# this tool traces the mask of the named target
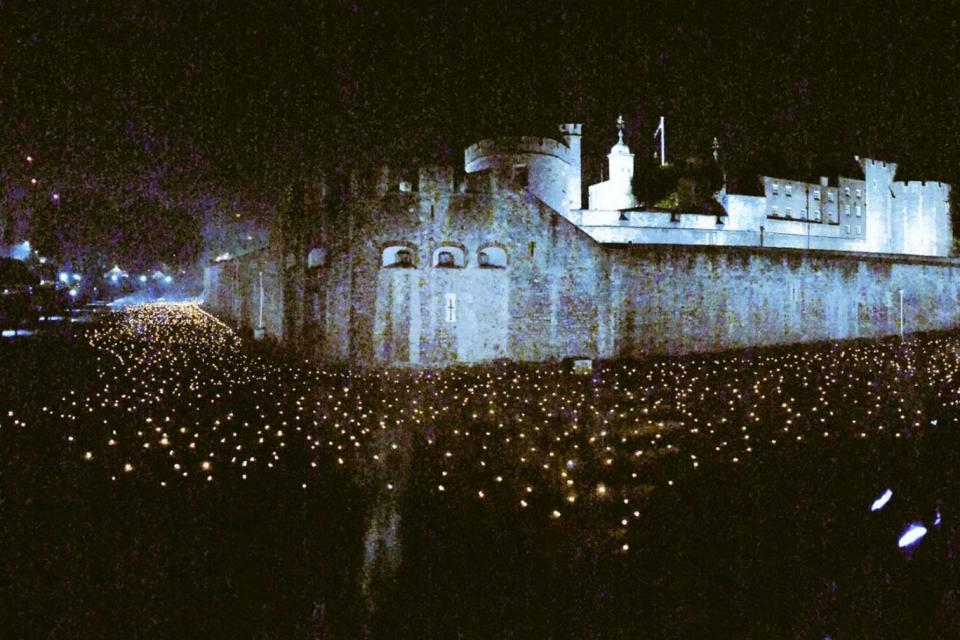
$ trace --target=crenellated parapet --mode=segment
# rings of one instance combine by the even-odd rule
[[[949,196],[951,188],[949,184],[938,181],[916,180],[911,181],[895,181],[890,185],[894,195],[908,193],[918,195],[923,195],[928,198],[946,201]]]

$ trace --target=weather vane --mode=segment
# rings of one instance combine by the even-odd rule
[[[624,120],[621,113],[618,117],[617,121],[618,135],[619,143],[623,145],[623,140]]]

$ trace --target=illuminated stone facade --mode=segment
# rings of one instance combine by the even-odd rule
[[[934,181],[895,182],[896,164],[858,157],[865,179],[841,177],[833,184],[825,176],[815,183],[763,176],[764,196],[718,193],[717,198],[726,214],[720,217],[695,213],[647,210],[636,206],[605,206],[605,200],[590,187],[589,208],[566,212],[567,218],[600,243],[752,246],[946,257],[950,255],[953,241],[949,207],[950,185]],[[612,177],[614,169],[612,149],[610,164]]]
[[[318,362],[362,366],[442,366],[505,359],[539,361],[579,356],[607,358],[873,336],[954,326],[960,295],[960,263],[949,258],[948,186],[935,183],[895,183],[893,165],[863,160],[865,180],[841,179],[834,188],[765,177],[766,197],[722,195],[725,216],[649,212],[635,206],[609,210],[580,207],[580,125],[562,125],[560,140],[533,138],[482,141],[466,149],[464,174],[447,167],[420,168],[416,173],[390,171],[356,172],[336,183],[323,179],[293,189],[282,205],[268,245],[260,251],[209,265],[205,275],[205,305],[220,317],[240,328],[263,327],[266,334]],[[610,155],[612,189],[589,190],[605,201],[625,204],[622,177],[632,172],[632,154],[615,146]],[[904,317],[899,314],[900,290],[904,296]],[[781,215],[789,197],[791,218]],[[846,223],[862,228],[847,235]]]

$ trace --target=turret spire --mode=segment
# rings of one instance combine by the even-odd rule
[[[622,145],[624,144],[623,138],[624,124],[624,120],[622,114],[620,114],[617,119],[618,137],[618,143]]]

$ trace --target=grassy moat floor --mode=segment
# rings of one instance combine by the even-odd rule
[[[608,364],[585,377],[551,366],[517,365],[441,371],[365,373],[294,366],[257,350],[193,305],[134,306],[72,335],[41,335],[0,342],[0,638],[906,638],[953,637],[960,632],[960,477],[960,335],[951,333],[874,341]],[[926,535],[902,549],[897,542],[911,525],[923,525]],[[882,507],[870,508],[888,488],[893,495]]]

